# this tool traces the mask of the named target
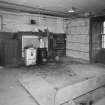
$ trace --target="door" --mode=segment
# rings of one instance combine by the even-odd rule
[[[98,59],[101,48],[101,25],[102,23],[100,19],[100,21],[96,19],[92,19],[91,24],[91,33],[90,40],[91,42],[90,49],[91,47],[90,51],[91,51],[90,55],[91,53],[90,58],[91,62],[97,62],[97,58]]]

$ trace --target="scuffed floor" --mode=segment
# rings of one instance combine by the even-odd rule
[[[51,63],[44,65],[32,67],[28,67],[12,68],[1,68],[0,71],[0,105],[38,105],[38,104],[33,98],[21,85],[19,81],[21,79],[25,78],[26,80],[30,77],[35,77],[32,75],[41,76],[41,81],[46,81],[45,84],[49,83],[47,84],[55,87],[53,88],[61,88],[67,85],[69,81],[69,79],[73,79],[70,77],[75,77],[76,73],[80,74],[79,73],[78,70],[82,71],[83,72],[87,67],[87,72],[85,72],[85,78],[86,76],[86,75],[90,75],[92,78],[93,74],[96,75],[100,72],[97,71],[100,70],[104,72],[105,68],[105,66],[103,65],[97,65],[95,64],[91,66],[91,65],[85,63],[75,62],[68,60],[67,61],[56,63]],[[93,66],[96,71],[92,73]],[[43,87],[44,84],[39,84]],[[84,73],[79,75],[83,76]],[[71,84],[74,83],[74,80],[73,80]],[[39,83],[38,80],[37,78],[37,83]],[[35,82],[33,81],[32,83],[34,84]],[[75,72],[73,71],[75,68]],[[72,63],[72,67],[71,65]],[[66,73],[65,71],[66,69]]]
[[[19,84],[17,80],[19,72],[22,72],[17,69],[12,69],[8,68],[10,69],[0,69],[0,105],[38,105],[36,104],[35,104],[34,99],[33,101],[29,94],[27,94],[27,93]]]
[[[78,62],[79,63],[75,62],[66,63],[62,62],[64,63],[51,63],[37,67],[28,68],[28,69],[20,78],[24,80],[24,79],[28,79],[28,77],[33,77],[33,78],[37,76],[40,76],[42,78],[55,88],[60,89],[58,88],[62,88],[68,85],[71,85],[75,83],[83,80],[86,79],[96,76],[98,76],[104,74],[105,74],[105,67],[104,65],[96,64],[89,64]]]

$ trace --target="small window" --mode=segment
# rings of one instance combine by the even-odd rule
[[[105,48],[105,21],[103,22],[102,33],[102,48]]]
[[[103,27],[103,34],[105,34],[105,22],[104,20]]]
[[[102,48],[105,48],[105,34],[102,34]]]

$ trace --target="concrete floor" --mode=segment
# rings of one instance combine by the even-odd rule
[[[4,69],[0,69],[0,105],[37,105],[27,92],[22,88],[18,82],[18,79],[19,75],[24,71],[17,69],[12,69],[8,68],[8,69],[6,68]]]
[[[33,74],[33,68],[34,67],[30,68],[22,67],[20,68],[0,68],[0,105],[37,105],[35,101],[32,99],[31,95],[29,95],[25,89],[21,86],[18,80],[21,76],[27,72],[28,72],[29,69],[31,69],[30,75]],[[66,62],[68,64],[69,64],[67,59]],[[41,67],[43,71],[43,68],[44,66]],[[34,68],[35,69],[37,69],[37,67]],[[59,66],[58,67],[59,69]]]
[[[105,105],[105,97],[103,98],[94,104],[92,105]]]

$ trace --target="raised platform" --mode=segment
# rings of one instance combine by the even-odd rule
[[[19,81],[24,88],[25,89],[27,90],[30,95],[31,95],[38,105],[59,105],[64,103],[68,101],[71,101],[71,103],[73,99],[78,97],[91,91],[104,85],[105,85],[105,67],[100,65],[80,64],[76,63],[78,64],[65,65],[61,64],[57,65],[46,65],[46,67],[43,67],[35,69],[33,73],[27,72],[29,73],[24,74]],[[73,104],[70,105],[73,105],[74,103]]]

